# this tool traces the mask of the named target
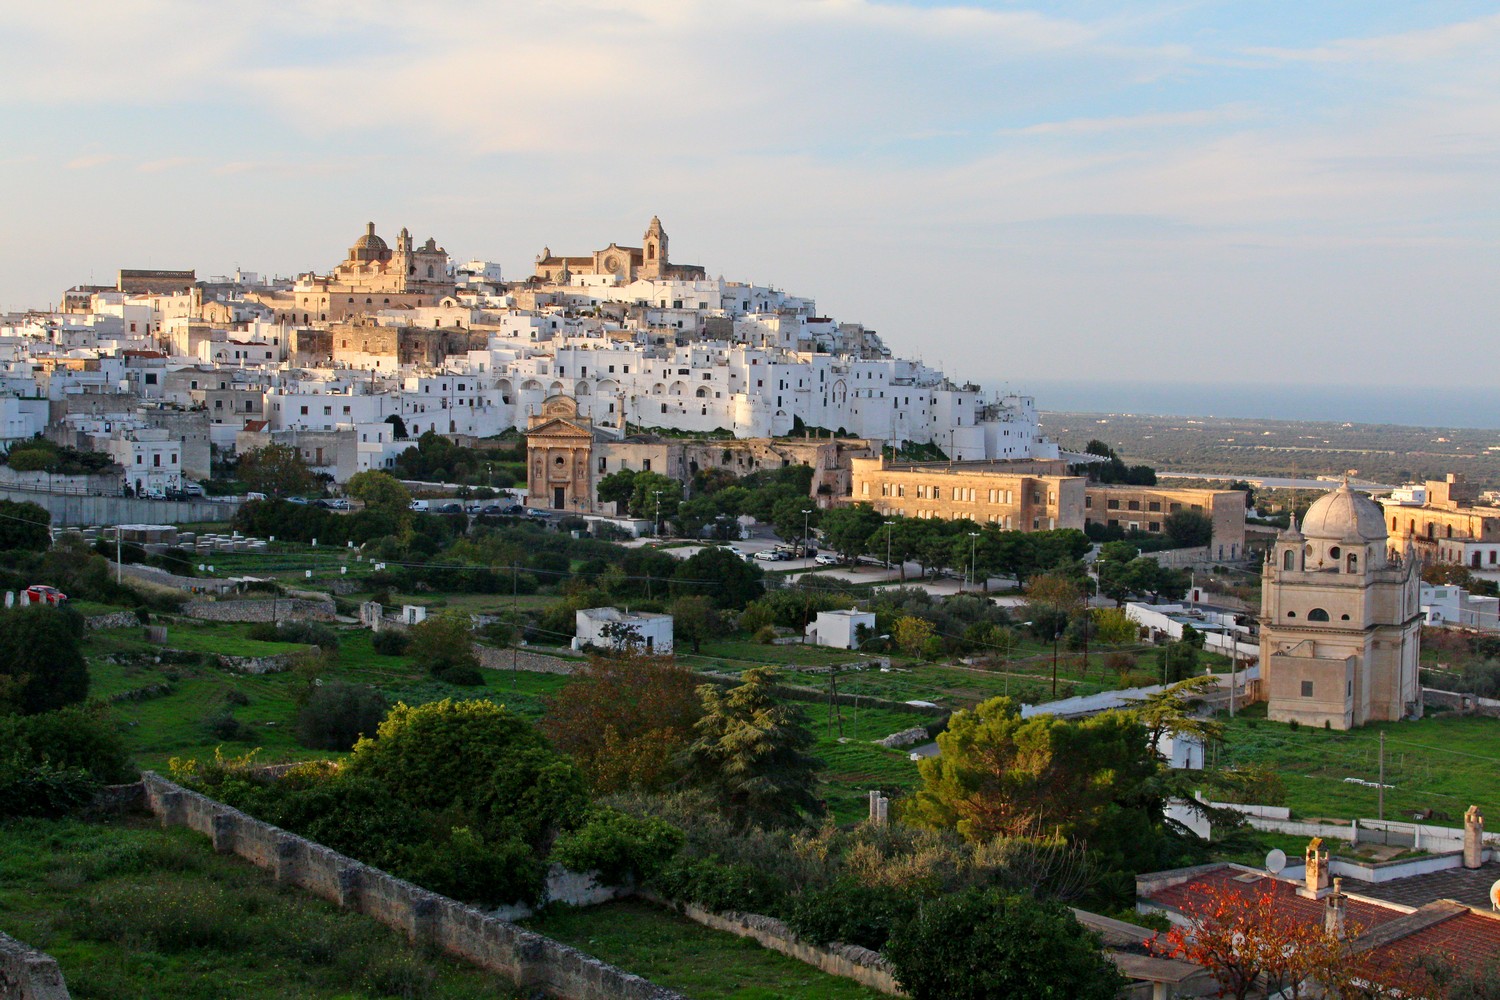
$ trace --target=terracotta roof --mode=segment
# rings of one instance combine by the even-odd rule
[[[243,430],[250,432],[263,432],[269,423],[269,420],[257,420],[247,419],[244,424]]]
[[[1422,956],[1438,956],[1452,961],[1460,968],[1481,969],[1500,955],[1500,914],[1489,914],[1463,908],[1446,919],[1442,919],[1373,949],[1373,953],[1402,965],[1409,965]]]
[[[1159,889],[1147,898],[1155,903],[1186,913],[1188,903],[1200,898],[1206,889],[1215,888],[1244,892],[1246,896],[1269,885],[1275,892],[1277,909],[1294,915],[1299,919],[1321,924],[1325,905],[1323,901],[1298,895],[1297,884],[1226,865],[1205,871],[1185,881]],[[1404,910],[1350,898],[1346,905],[1346,919],[1365,928],[1371,928],[1406,915]]]

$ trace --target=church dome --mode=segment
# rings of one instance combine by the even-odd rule
[[[389,248],[386,242],[375,233],[374,222],[369,222],[365,233],[355,241],[350,250],[350,259],[355,260],[376,261],[388,259],[389,255]]]
[[[1346,482],[1312,504],[1301,524],[1301,534],[1307,538],[1337,540],[1384,541],[1388,536],[1382,508],[1364,494],[1351,490]]]

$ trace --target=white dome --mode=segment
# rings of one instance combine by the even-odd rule
[[[1355,539],[1367,542],[1384,541],[1388,536],[1382,508],[1364,494],[1351,490],[1346,482],[1312,504],[1300,526],[1301,534],[1306,538],[1342,541]]]

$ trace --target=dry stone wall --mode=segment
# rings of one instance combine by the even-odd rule
[[[570,1000],[688,1000],[682,995],[600,961],[573,948],[404,881],[168,781],[151,771],[142,780],[147,807],[165,826],[182,825],[211,837],[215,851],[236,854],[271,872],[276,881],[297,886],[338,904],[369,916],[407,936],[511,979],[519,987]]]
[[[0,998],[7,1000],[69,1000],[70,995],[57,962],[50,956],[0,932]]]
[[[570,675],[586,665],[582,662],[569,660],[525,649],[499,648],[474,644],[473,650],[482,668],[500,670],[518,669],[523,671]]]
[[[187,602],[182,609],[183,614],[204,620],[234,622],[267,622],[292,620],[335,621],[335,608],[332,603],[298,598],[282,598],[274,600],[229,600],[225,601],[195,600]]]
[[[140,620],[134,611],[120,611],[100,615],[90,616],[84,619],[85,628],[89,630],[102,630],[136,626],[140,624]]]

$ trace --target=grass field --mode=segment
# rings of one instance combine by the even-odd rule
[[[267,875],[240,859],[213,854],[206,838],[183,829],[164,830],[145,818],[122,818],[103,825],[67,820],[0,823],[0,923],[7,933],[57,958],[74,1000],[117,1000],[170,997],[174,1000],[293,1000],[382,1000],[389,997],[458,1000],[480,996],[502,998],[520,996],[511,983],[451,959],[410,947],[403,937],[358,914],[347,912],[295,889],[276,886]]]
[[[105,698],[165,684],[172,686],[168,694],[136,700],[118,700],[113,707],[125,725],[126,738],[140,767],[164,768],[171,757],[212,758],[216,746],[235,756],[259,747],[262,762],[322,758],[337,754],[304,749],[294,740],[293,729],[299,694],[312,677],[296,671],[259,675],[243,675],[200,665],[133,665],[111,662],[99,654],[149,650],[134,628],[92,633],[88,643],[92,695]],[[420,704],[445,698],[490,698],[533,720],[543,713],[542,697],[568,683],[566,676],[504,671],[484,671],[485,686],[476,688],[457,687],[436,681],[414,666],[409,656],[386,657],[373,651],[369,632],[358,629],[340,630],[340,647],[332,663],[315,674],[320,678],[370,684],[383,692],[389,701]],[[281,643],[256,644],[241,638],[245,625],[184,626],[172,625],[169,632],[170,645],[182,648],[179,637],[190,637],[190,645],[216,652],[238,652],[242,649],[301,650],[309,648]],[[226,708],[250,729],[251,740],[227,741],[212,736],[205,727],[209,717]],[[248,698],[248,704],[234,706],[229,700],[231,691]]]
[[[1441,825],[1460,825],[1466,807],[1477,803],[1486,814],[1500,813],[1500,720],[1439,713],[1418,721],[1375,724],[1345,733],[1268,722],[1260,705],[1230,721],[1219,763],[1260,762],[1275,768],[1287,786],[1288,804],[1296,818],[1354,818],[1377,817],[1378,789],[1343,780],[1350,777],[1375,782],[1379,772],[1379,733],[1385,731],[1385,818],[1409,820],[1415,811],[1431,809],[1447,817],[1433,819]]]
[[[873,1000],[883,995],[764,948],[751,941],[705,928],[673,913],[636,900],[622,900],[586,909],[556,908],[525,925],[615,965],[699,1000]]]

